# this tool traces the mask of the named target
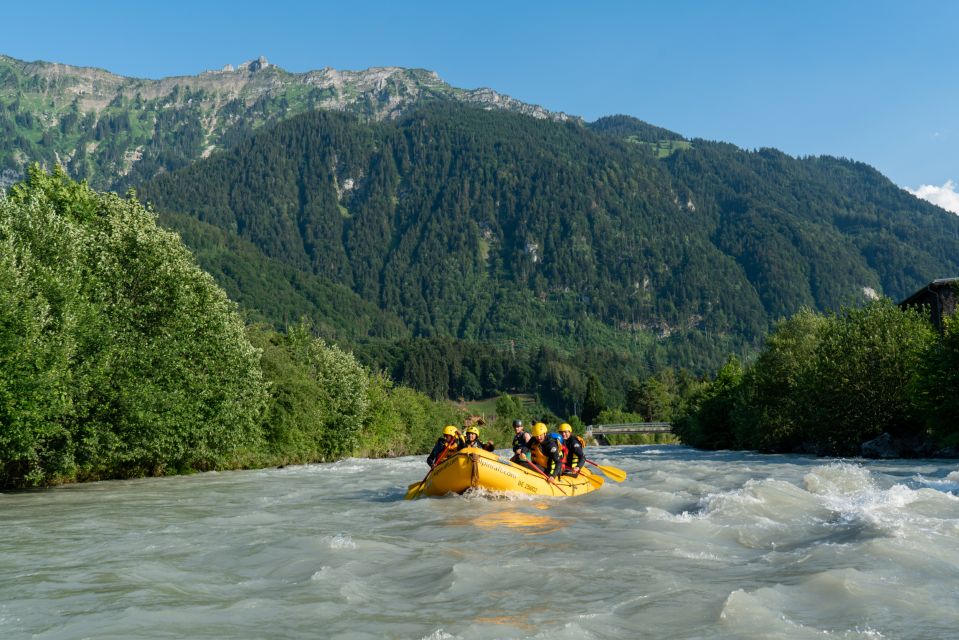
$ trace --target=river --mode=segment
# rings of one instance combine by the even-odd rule
[[[0,638],[82,639],[197,638],[407,638],[418,639],[565,638],[959,638],[959,461],[844,461],[731,452],[702,452],[682,446],[656,446],[591,448],[595,460],[627,470],[628,480],[576,498],[457,496],[403,501],[407,486],[427,471],[422,457],[381,460],[351,459],[329,464],[80,485],[41,491],[0,494]]]

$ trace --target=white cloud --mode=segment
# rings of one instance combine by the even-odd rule
[[[914,190],[906,187],[907,191],[920,198],[928,201],[945,209],[954,213],[959,214],[959,192],[956,191],[956,185],[952,180],[948,180],[943,186],[927,185],[921,185],[918,189]]]

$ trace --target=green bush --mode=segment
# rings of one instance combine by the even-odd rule
[[[934,339],[934,329],[920,311],[902,311],[887,298],[828,318],[815,353],[815,360],[806,389],[800,396],[804,402],[804,426],[820,452],[836,455],[859,455],[861,443],[886,432],[896,435],[916,435],[921,433],[921,422],[911,390],[914,386],[923,354]]]
[[[959,366],[959,315],[945,318],[941,339],[930,341],[921,359],[920,373],[915,386],[915,397],[925,419],[925,423],[936,437],[944,444],[954,448],[959,447]]]
[[[766,342],[764,349],[752,366],[745,372],[740,395],[733,409],[734,443],[737,448],[753,448],[764,451],[779,452],[796,450],[810,434],[804,433],[803,427],[807,422],[811,372],[816,362],[816,351],[827,323],[826,318],[807,310],[802,310],[790,319],[780,321]]]
[[[27,485],[66,479],[125,476],[214,467],[259,438],[258,421],[265,396],[258,354],[246,338],[236,307],[201,269],[176,235],[157,227],[154,216],[134,199],[99,193],[68,179],[60,169],[50,175],[33,166],[26,181],[13,187],[9,196],[0,200],[0,330],[0,381],[9,382],[0,393],[0,470],[2,484]]]
[[[685,443],[708,448],[750,448],[771,451],[810,451],[831,455],[859,455],[862,443],[885,432],[898,436],[924,436],[924,425],[942,417],[947,425],[950,413],[939,408],[955,395],[955,357],[946,346],[949,336],[937,344],[933,328],[920,311],[902,311],[887,298],[825,317],[805,310],[778,325],[756,362],[739,375],[725,367],[697,400],[693,411],[677,423],[677,430]]]
[[[717,372],[715,380],[698,388],[691,402],[692,412],[673,422],[673,431],[685,444],[711,449],[719,449],[734,448],[737,444],[737,437],[735,425],[735,408],[743,391],[743,368],[738,359],[732,358]]]
[[[428,452],[443,424],[459,424],[462,416],[445,403],[434,402],[424,394],[402,387],[396,387],[390,377],[381,372],[370,373],[358,363],[352,354],[313,336],[311,326],[302,321],[282,335],[263,325],[251,326],[248,331],[252,342],[262,350],[262,366],[270,391],[262,426],[266,448],[261,457],[252,452],[249,459],[259,459],[259,464],[281,464],[326,461],[354,455],[375,457],[404,455]]]

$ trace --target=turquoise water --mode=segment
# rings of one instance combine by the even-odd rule
[[[475,496],[403,501],[407,485],[421,479],[426,470],[422,457],[385,460],[352,459],[331,464],[82,485],[37,492],[0,494],[0,638],[432,638],[956,638],[959,634],[959,461],[844,462],[802,457],[700,452],[681,446],[592,448],[594,459],[630,472],[626,483],[607,482],[600,491],[573,499]]]

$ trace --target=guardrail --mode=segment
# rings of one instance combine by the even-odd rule
[[[586,426],[586,436],[595,439],[598,444],[608,445],[609,443],[605,436],[612,435],[646,434],[665,433],[672,433],[672,427],[670,422],[641,422],[639,423],[615,423],[592,425]]]

